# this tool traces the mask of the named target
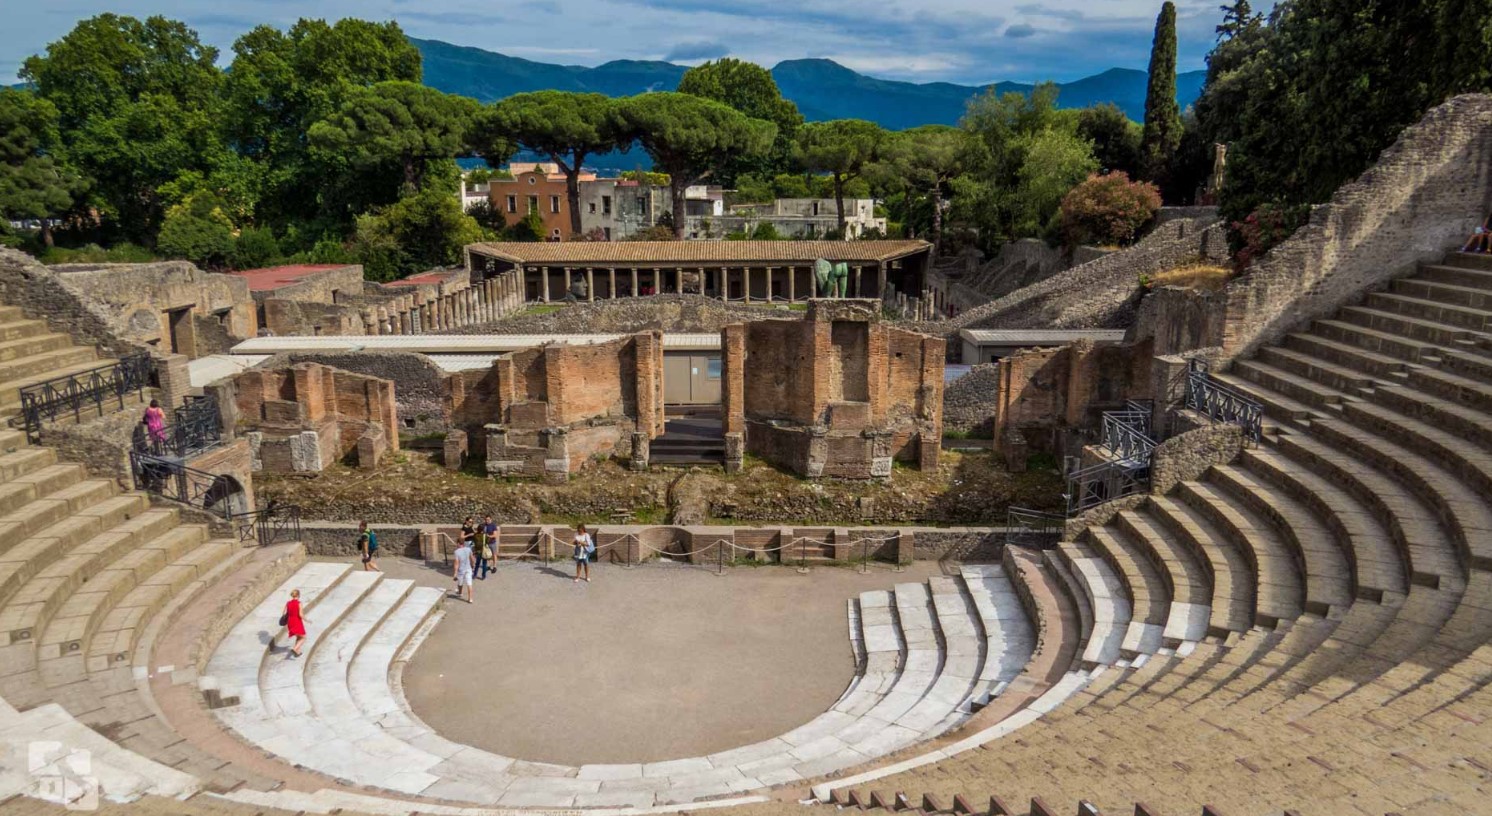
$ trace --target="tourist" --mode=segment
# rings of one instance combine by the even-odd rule
[[[305,626],[308,621],[302,615],[299,589],[292,589],[282,619],[282,624],[286,627],[287,633],[293,640],[293,647],[287,658],[297,658],[301,656],[303,645],[307,634]]]
[[[484,519],[478,530],[478,536],[482,545],[480,549],[481,555],[477,565],[480,579],[485,580],[486,576],[495,566],[500,543],[499,530],[493,519],[492,515],[489,513],[484,515]]]
[[[1460,251],[1468,253],[1487,253],[1492,252],[1492,213],[1480,224]]]
[[[464,597],[468,604],[473,603],[473,579],[475,560],[470,540],[464,537],[453,556],[453,576],[456,586],[456,594],[458,598]]]
[[[595,551],[595,544],[584,523],[576,524],[573,540],[573,558],[575,562],[576,570],[574,582],[577,583],[583,580],[590,583],[589,570],[590,557]]]
[[[363,567],[365,571],[381,571],[376,562],[376,556],[378,545],[376,534],[370,529],[367,521],[361,521],[359,527],[360,534],[358,544],[362,558]]]
[[[165,423],[165,414],[159,403],[159,399],[152,399],[144,412],[143,421],[153,445],[162,445],[166,442]]]

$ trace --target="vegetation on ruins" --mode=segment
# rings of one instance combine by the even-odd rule
[[[860,177],[866,167],[877,159],[879,150],[886,137],[886,132],[876,124],[862,120],[833,120],[825,122],[810,123],[802,127],[797,140],[794,156],[803,169],[810,172],[827,174],[832,183],[833,196],[836,203],[838,229],[843,233],[846,222],[844,204],[846,183]]]
[[[1095,244],[1109,246],[1120,246],[1132,243],[1141,227],[1152,219],[1161,205],[1161,195],[1155,185],[1141,181],[1133,181],[1121,170],[1101,175],[1093,175],[1067,193],[1061,201],[1061,229],[1071,244]]]

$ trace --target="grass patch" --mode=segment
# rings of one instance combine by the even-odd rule
[[[1147,276],[1142,276],[1142,284],[1148,288],[1167,286],[1173,286],[1209,292],[1220,291],[1233,274],[1230,269],[1201,262],[1188,264]]]

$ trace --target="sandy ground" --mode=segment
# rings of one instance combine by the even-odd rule
[[[873,566],[867,575],[850,568],[818,568],[805,576],[788,567],[737,567],[719,577],[710,569],[671,564],[648,565],[629,570],[613,565],[596,566],[591,584],[573,584],[570,564],[508,563],[477,585],[474,605],[448,599],[445,617],[419,649],[402,676],[406,695],[416,714],[447,738],[517,758],[566,764],[644,762],[702,755],[771,738],[810,720],[833,705],[854,674],[847,635],[846,600],[865,590],[890,588],[897,582],[922,581],[939,567],[923,561],[897,574],[887,565]],[[410,560],[389,560],[382,565],[391,576],[413,578],[426,585],[451,586],[450,577]]]

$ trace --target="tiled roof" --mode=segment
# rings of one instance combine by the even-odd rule
[[[316,274],[346,268],[348,264],[300,264],[239,271],[230,273],[247,279],[251,291],[268,291],[287,285],[297,283]]]
[[[1047,329],[962,329],[959,334],[965,339],[976,343],[993,344],[1016,344],[1049,345],[1070,343],[1082,339],[1088,339],[1098,342],[1121,342],[1125,338],[1126,330],[1092,329],[1055,330]]]
[[[894,260],[930,250],[931,244],[917,240],[826,241],[642,241],[533,243],[511,242],[473,244],[468,247],[472,252],[516,263],[585,266],[635,265],[645,268],[651,265],[725,264],[810,263],[820,258],[831,261],[873,262]]]

